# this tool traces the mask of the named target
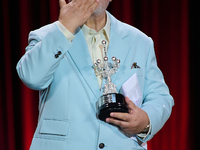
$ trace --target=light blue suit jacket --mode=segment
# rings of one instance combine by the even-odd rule
[[[32,141],[31,150],[94,150],[99,149],[99,144],[104,142],[104,149],[111,150],[140,150],[144,149],[134,140],[128,137],[120,131],[117,127],[98,120],[96,116],[96,103],[100,95],[98,83],[93,69],[92,68],[92,63],[88,48],[83,34],[81,30],[77,30],[76,36],[71,43],[68,41],[55,23],[43,27],[30,33],[29,38],[29,44],[24,55],[17,64],[17,70],[20,78],[28,87],[35,90],[39,90],[40,99],[39,106],[39,119],[37,128]],[[111,19],[110,43],[108,50],[108,58],[115,56],[121,60],[120,67],[117,73],[112,76],[112,80],[119,90],[124,82],[136,72],[143,95],[143,103],[141,107],[148,115],[152,125],[152,129],[151,133],[143,142],[150,140],[162,127],[169,117],[174,104],[173,99],[170,95],[168,88],[164,81],[163,76],[157,65],[152,40],[144,34],[135,28],[123,23],[119,21],[109,14]],[[141,67],[131,69],[131,66],[135,61]]]

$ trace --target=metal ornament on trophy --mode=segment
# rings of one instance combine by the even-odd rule
[[[93,70],[94,69],[96,75],[101,75],[102,79],[106,81],[106,83],[103,87],[103,93],[101,97],[99,98],[98,102],[98,106],[97,115],[100,120],[105,121],[106,118],[110,117],[110,113],[113,112],[121,112],[128,113],[128,109],[126,106],[125,97],[117,92],[116,85],[113,84],[111,80],[111,76],[115,73],[116,73],[118,68],[119,68],[120,60],[115,57],[112,57],[112,63],[109,63],[108,60],[106,48],[106,41],[102,41],[102,43],[104,47],[104,52],[105,56],[102,62],[99,58],[93,66]]]

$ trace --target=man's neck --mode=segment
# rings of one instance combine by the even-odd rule
[[[92,29],[96,30],[98,33],[106,24],[107,19],[106,12],[105,12],[101,14],[94,14],[89,18],[85,24],[87,26]]]

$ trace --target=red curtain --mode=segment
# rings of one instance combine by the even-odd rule
[[[189,134],[189,92],[189,30],[188,15],[189,11],[188,4],[188,0],[181,0],[175,1],[171,0],[165,1],[156,0],[150,1],[142,1],[130,0],[129,2],[121,4],[119,0],[114,6],[111,5],[114,11],[113,14],[123,21],[133,25],[137,27],[148,35],[152,37],[154,41],[156,54],[157,55],[158,65],[161,69],[165,77],[166,82],[170,89],[171,93],[175,100],[175,105],[173,109],[171,117],[164,127],[151,141],[148,146],[150,150],[164,150],[191,149],[190,139],[187,137],[191,137]],[[118,5],[118,8],[115,6]]]
[[[165,77],[166,82],[170,89],[171,93],[175,100],[175,105],[173,109],[171,117],[162,129],[148,144],[148,150],[175,150],[179,149],[183,150],[194,149],[193,140],[195,137],[188,131],[191,131],[191,127],[189,121],[190,109],[189,94],[189,74],[190,70],[189,63],[189,0],[170,0],[166,1],[154,0],[123,0],[113,0],[108,9],[115,17],[122,21],[137,27],[149,36],[153,38],[157,57],[158,65],[161,69]],[[57,20],[59,13],[59,8],[58,1],[54,0],[17,0],[13,1],[9,0],[1,0],[0,11],[1,29],[1,52],[0,58],[1,62],[0,67],[0,150],[28,150],[37,124],[38,108],[38,92],[28,89],[18,78],[15,68],[17,62],[24,53],[24,50],[27,45],[28,34],[30,31]]]

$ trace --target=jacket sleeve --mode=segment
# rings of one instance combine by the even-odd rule
[[[53,23],[53,24],[48,25],[32,32],[30,32],[28,40],[29,44],[26,48],[26,52],[25,53],[19,61],[16,68],[19,76],[22,81],[30,88],[36,90],[42,90],[48,87],[51,83],[53,79],[53,75],[59,65],[60,61],[63,59],[65,54],[71,46],[71,44],[64,35],[56,24],[57,23]]]
[[[144,101],[141,108],[147,113],[150,119],[151,125],[151,133],[145,139],[140,141],[146,142],[151,139],[163,126],[170,116],[171,114],[172,108],[174,104],[174,101],[172,97],[169,92],[169,90],[166,84],[165,83],[164,78],[161,71],[160,70],[157,65],[157,63],[154,50],[153,42],[150,38],[150,45],[149,52],[146,64],[145,74],[144,93],[143,92]]]

